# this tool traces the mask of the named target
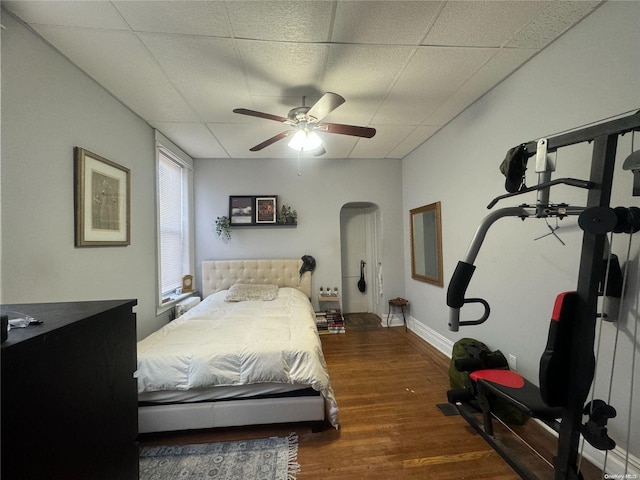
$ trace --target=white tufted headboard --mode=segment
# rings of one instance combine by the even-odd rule
[[[226,260],[202,261],[202,289],[203,298],[218,291],[228,289],[233,285],[237,283],[264,284],[274,284],[280,287],[290,287],[299,289],[310,298],[311,294],[311,272],[307,271],[301,277],[299,272],[303,263],[301,259],[258,259],[254,260]]]

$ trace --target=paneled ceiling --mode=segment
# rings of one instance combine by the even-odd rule
[[[369,139],[321,132],[328,158],[403,158],[464,109],[599,6],[600,1],[255,1],[233,0],[228,1],[2,1],[2,5],[139,116],[195,158],[280,158],[297,156],[284,139],[256,153],[248,149],[288,128],[279,122],[235,114],[232,109],[242,107],[286,117],[290,108],[313,104],[325,91],[337,92],[347,100],[323,120],[376,128],[376,135]]]

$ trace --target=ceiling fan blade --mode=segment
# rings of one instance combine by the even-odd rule
[[[271,120],[272,120],[284,123],[288,121],[287,118],[271,114],[242,108],[238,108],[233,110],[234,113],[236,113]]]
[[[322,123],[317,126],[321,129],[329,133],[347,135],[368,138],[372,138],[376,133],[376,129],[368,127],[365,127],[349,125],[332,123]]]
[[[258,151],[276,142],[285,138],[289,135],[295,131],[293,130],[288,130],[278,134],[259,144],[251,148],[250,147],[250,151]]]
[[[332,92],[327,92],[313,105],[307,113],[308,116],[314,118],[318,121],[322,120],[334,110],[345,102],[345,99],[341,96]]]

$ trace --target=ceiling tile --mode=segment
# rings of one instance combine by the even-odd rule
[[[376,134],[373,138],[367,139],[358,139],[352,153],[352,157],[357,158],[388,158],[388,154],[393,151],[397,144],[399,138],[404,138],[413,131],[416,127],[409,126],[387,125],[378,129]]]
[[[449,97],[422,122],[426,125],[444,125],[454,118],[457,114],[466,108],[504,79],[535,54],[538,50],[530,49],[501,49],[453,94]]]
[[[329,32],[333,14],[334,2],[322,1],[306,1],[232,1],[226,2],[226,6],[230,20],[233,36],[237,38],[268,40],[284,42],[324,42],[329,40]]]
[[[90,76],[95,79],[110,92],[139,115],[148,121],[189,122],[198,120],[196,116],[167,80],[155,61],[151,59],[147,51],[135,34],[115,31],[66,29],[55,27],[40,27],[36,30],[55,47],[64,52],[69,59]]]
[[[353,151],[357,142],[361,140],[356,137],[342,135],[328,134],[324,134],[320,133],[324,143],[324,146],[326,153],[320,157],[325,159],[334,158],[357,158],[353,156]]]
[[[225,4],[221,2],[201,1],[163,1],[155,0],[151,2],[145,1],[118,1],[112,2],[133,30],[144,32],[156,32],[195,35],[230,36],[230,31],[226,14]]]
[[[155,128],[162,133],[165,137],[169,138],[177,145],[187,146],[185,152],[193,158],[228,158],[229,156],[222,146],[207,127],[203,124],[199,123],[192,123],[188,124],[184,123],[153,122],[151,126]]]
[[[232,158],[255,158],[264,157],[279,158],[288,153],[284,148],[295,152],[287,147],[287,140],[283,139],[258,152],[251,152],[250,148],[257,145],[281,132],[289,129],[289,127],[284,125],[256,118],[249,118],[248,123],[226,124],[216,124],[210,123],[206,125],[213,133],[223,147]]]
[[[560,35],[588,14],[602,2],[592,1],[563,1],[561,2],[552,2],[543,10],[508,42],[506,46],[513,48],[543,48]]]
[[[330,49],[323,86],[328,91],[332,91],[341,95],[349,102],[361,101],[368,104],[368,114],[372,115],[406,65],[417,47],[370,45],[372,46],[356,45],[332,45]],[[349,110],[350,106],[344,105],[340,108],[341,113]]]
[[[419,45],[445,2],[432,1],[428,2],[404,1],[387,2],[375,1],[338,2],[336,10],[336,16],[332,31],[332,41],[348,43],[393,44]]]
[[[286,96],[293,87],[306,86],[315,86],[321,84],[323,80],[328,46],[311,44],[245,41],[238,41],[237,44],[246,73],[247,83],[250,95],[267,96]]]
[[[408,134],[405,138],[398,142],[395,148],[387,154],[387,158],[403,158],[424,142],[441,128],[441,126],[435,125],[430,125],[428,126],[418,126]]]
[[[455,1],[447,3],[437,20],[422,43],[426,45],[497,47],[501,46],[523,27],[527,24],[531,17],[544,8],[547,2],[517,1]]]
[[[67,26],[110,29],[129,30],[129,27],[109,1],[88,1],[84,2],[72,1],[3,1],[2,6],[10,10],[24,21],[31,24]]]
[[[234,121],[233,109],[250,103],[250,98],[245,88],[237,88],[245,83],[243,69],[232,40],[223,38],[174,36],[175,35],[139,34],[140,38],[160,65],[172,84],[198,115],[200,120],[208,122]]]
[[[474,48],[421,47],[416,53],[408,67],[397,82],[374,118],[373,122],[376,126],[381,124],[410,125],[419,125],[451,95],[473,75],[477,72],[488,59],[496,52],[492,49]]]

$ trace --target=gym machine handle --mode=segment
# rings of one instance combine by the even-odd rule
[[[475,270],[475,266],[463,261],[459,261],[454,272],[447,291],[447,304],[450,308],[449,330],[454,331],[458,331],[460,325],[464,326],[481,324],[487,320],[490,314],[490,306],[484,299],[478,298],[464,298],[468,285]],[[484,313],[479,319],[468,321],[459,321],[460,309],[466,303],[481,303],[484,307]]]
[[[521,188],[519,191],[502,195],[495,198],[488,204],[487,209],[493,208],[500,200],[530,192],[546,189],[556,185],[562,184],[585,189],[591,189],[595,186],[594,182],[584,180],[569,178],[561,178],[558,179],[542,183],[535,186]]]
[[[478,227],[463,261],[458,262],[449,285],[447,295],[447,304],[450,308],[449,330],[458,331],[460,326],[477,325],[482,323],[488,319],[490,312],[489,304],[485,300],[478,298],[464,298],[465,293],[475,269],[474,263],[483,242],[490,227],[498,220],[504,217],[518,217],[523,219],[537,216],[537,207],[524,205],[517,207],[509,207],[496,210],[485,217]],[[468,321],[459,321],[460,309],[466,303],[481,303],[484,307],[484,313],[478,320]],[[548,207],[550,211],[545,213],[546,216],[556,216],[579,215],[584,211],[584,207],[574,207],[564,204],[561,209],[556,206]]]

